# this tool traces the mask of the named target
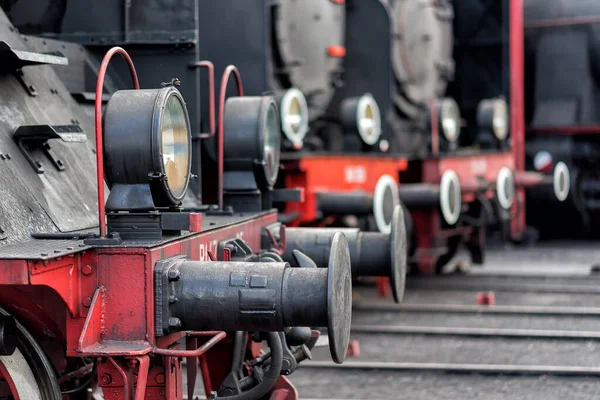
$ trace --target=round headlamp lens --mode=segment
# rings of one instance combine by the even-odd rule
[[[269,184],[273,185],[276,182],[279,170],[280,148],[281,142],[279,126],[279,121],[275,104],[270,102],[266,117],[264,133],[264,156],[266,177]]]
[[[450,142],[456,142],[459,138],[461,127],[461,121],[460,110],[457,103],[452,99],[446,98],[441,101],[440,112],[440,120],[443,136]]]
[[[503,99],[498,99],[494,101],[494,106],[493,119],[492,123],[494,135],[498,140],[504,140],[508,135],[508,111],[506,101]]]
[[[190,168],[190,137],[189,125],[184,105],[179,97],[171,94],[166,101],[160,128],[161,136],[161,150],[163,166],[167,179],[167,183],[172,195],[176,198],[181,198],[184,194],[187,187],[188,175]]]
[[[376,101],[370,94],[366,94],[359,99],[357,109],[357,126],[359,134],[364,142],[369,145],[375,145],[381,134],[381,120],[379,108]]]
[[[295,88],[293,88],[286,91],[280,102],[282,130],[287,139],[291,141],[294,147],[298,148],[302,147],[304,138],[308,131],[308,124],[309,114],[307,102],[301,91]]]

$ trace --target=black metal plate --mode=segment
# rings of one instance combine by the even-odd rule
[[[82,251],[91,247],[84,245],[82,240],[40,240],[32,239],[27,241],[0,247],[0,259],[49,260],[58,257],[62,257]]]
[[[3,172],[0,176],[0,185],[3,189],[0,199],[0,224],[7,236],[6,243],[28,240],[30,232],[64,232],[85,229],[97,224],[96,176],[95,165],[95,139],[93,118],[87,116],[72,97],[51,66],[39,65],[22,68],[28,83],[34,86],[38,95],[31,97],[13,74],[0,74],[0,151],[6,158],[0,160]],[[87,135],[87,143],[65,143],[56,140],[51,144],[53,153],[67,166],[62,172],[56,169],[40,150],[33,150],[32,155],[45,166],[45,174],[39,174],[33,169],[12,138],[13,134],[18,127],[24,125],[64,125],[77,124]],[[29,45],[28,41],[15,32],[5,15],[0,12],[0,36],[16,50],[31,51],[47,51]]]
[[[405,289],[407,266],[407,237],[404,213],[401,205],[397,205],[394,210],[392,219],[391,242],[391,271],[390,282],[393,296],[396,303],[400,303],[403,298]]]
[[[345,359],[349,342],[350,335],[352,308],[352,288],[350,256],[348,243],[343,233],[339,232],[333,236],[331,244],[331,249],[328,267],[328,291],[327,295],[328,317],[328,329],[329,345],[332,358],[335,363],[341,364]]]

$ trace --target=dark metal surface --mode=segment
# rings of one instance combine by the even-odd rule
[[[511,97],[510,88],[511,74],[516,73],[510,71],[509,42],[509,0],[490,2],[482,0],[464,0],[452,2],[455,15],[454,24],[454,45],[453,56],[455,60],[455,80],[449,84],[447,94],[458,102],[461,112],[461,116],[467,123],[461,130],[460,145],[470,145],[480,141],[477,117],[477,108],[481,100],[502,96],[510,102]],[[492,147],[497,150],[506,144],[495,142]]]
[[[348,243],[352,273],[354,277],[380,276],[389,277],[394,298],[396,302],[400,302],[403,296],[407,266],[407,239],[404,215],[401,206],[395,206],[392,221],[392,230],[390,234],[385,234],[373,232],[363,232],[356,229],[321,228],[286,228],[287,247],[283,255],[284,260],[294,265],[298,262],[294,254],[295,249],[308,255],[320,268],[328,265],[333,249],[333,238],[340,232],[344,234]]]
[[[392,37],[392,23],[387,2],[379,0],[346,0],[345,25],[345,41],[346,53],[343,66],[343,76],[344,85],[336,89],[326,114],[336,119],[340,117],[340,107],[343,100],[353,97],[361,96],[367,93],[372,95],[380,109],[382,131],[381,138],[391,143],[392,132],[388,120],[393,112],[391,101],[391,93],[393,81],[392,69],[390,57]],[[406,151],[406,149],[393,149],[399,151]],[[373,149],[379,149],[379,145]]]
[[[335,215],[356,214],[361,215],[373,213],[373,194],[361,191],[356,191],[354,192],[321,192],[317,194],[317,204],[319,211],[326,215],[334,214]]]
[[[303,268],[291,268],[288,263],[266,262],[207,262],[187,261],[181,257],[160,261],[155,268],[156,322],[163,335],[180,330],[273,331],[283,331],[287,327],[326,326],[334,339],[330,341],[331,356],[337,362],[343,361],[348,343],[351,315],[351,286],[348,250],[343,235],[339,234],[334,240],[334,248],[329,269]]]
[[[0,74],[0,90],[3,94],[0,100],[0,151],[4,156],[2,162],[4,172],[0,175],[0,185],[3,189],[0,204],[0,225],[6,236],[5,243],[27,239],[31,232],[73,231],[95,226],[96,219],[92,210],[97,209],[96,198],[94,158],[93,123],[72,98],[51,66],[34,65],[22,68],[27,80],[36,88],[37,96],[32,97],[27,93],[13,74]],[[69,125],[77,121],[87,136],[87,143],[74,145],[55,141],[53,147],[54,155],[70,167],[62,171],[48,167],[43,175],[38,175],[31,167],[11,137],[18,127],[24,125]],[[26,51],[32,50],[24,39],[15,32],[4,14],[0,12],[0,37],[14,49]],[[41,153],[33,151],[31,156],[39,158]]]
[[[0,57],[3,61],[2,66],[2,70],[17,70],[23,68],[21,67],[36,65],[68,65],[68,60],[60,53],[43,53],[31,51],[14,49],[11,45],[4,41],[0,41]]]
[[[0,356],[9,356],[13,354],[16,348],[17,344],[17,337],[18,333],[17,326],[15,320],[12,316],[6,316],[0,314]]]
[[[194,16],[198,1],[194,0],[179,1],[176,8],[167,0],[151,0],[140,3],[111,0],[101,3],[87,3],[66,1],[63,9],[52,13],[44,6],[47,2],[40,0],[17,1],[10,11],[10,16],[22,32],[29,33],[40,33],[52,37],[58,36],[62,39],[92,45],[128,44],[135,43],[187,44],[196,40],[195,20]]]
[[[61,52],[68,60],[68,65],[61,65],[53,68],[71,94],[79,101],[83,101],[93,104],[97,77],[100,64],[93,54],[80,44],[46,38],[31,36],[25,36],[27,42],[31,48],[39,52]],[[116,84],[110,75],[105,77],[105,88],[106,96],[113,93],[117,88]],[[111,66],[108,71],[115,72]],[[126,87],[124,84],[122,88]]]
[[[179,206],[189,183],[192,153],[190,130],[190,122],[182,95],[176,88],[170,86],[158,89],[124,90],[115,92],[106,106],[103,117],[104,135],[105,179],[109,186],[120,184],[121,191],[111,192],[107,201],[107,209],[115,211],[137,210],[144,209],[135,196],[122,194],[126,186],[146,185],[151,193],[155,207],[168,207]],[[175,121],[173,126],[183,130],[186,136],[182,143],[174,136],[174,145],[179,146],[183,151],[187,150],[187,157],[183,157],[183,162],[177,158],[172,160],[184,182],[179,189],[176,181],[172,189],[167,179],[168,174],[163,156],[163,121],[166,106],[170,99],[174,99],[184,121]],[[113,200],[118,195],[118,201]]]
[[[279,115],[274,99],[267,96],[257,97],[246,96],[230,98],[225,104],[224,121],[224,190],[233,195],[237,192],[252,191],[258,189],[263,190],[271,188],[275,182],[278,171],[281,137],[279,133]]]
[[[54,156],[49,140],[54,139],[60,139],[64,142],[71,143],[83,143],[87,141],[87,136],[78,125],[62,125],[58,126],[42,125],[22,125],[13,133],[13,138],[17,143],[21,151],[34,170],[39,173],[43,173],[44,169],[42,163],[31,156],[30,151],[36,149],[45,154],[57,170],[63,171],[66,167],[63,161]]]
[[[329,339],[329,346],[333,361],[339,364],[345,360],[350,339],[352,295],[351,264],[348,243],[345,237],[342,233],[337,233],[332,237],[331,248],[327,270],[328,272],[327,277],[328,283],[327,290],[327,324]]]
[[[408,242],[406,225],[403,206],[396,206],[393,213],[392,222],[391,239],[389,244],[389,248],[391,261],[391,275],[390,275],[392,291],[394,298],[397,303],[401,302],[404,296],[407,268],[408,246]]]
[[[11,10],[11,16],[25,33],[37,34],[64,39],[88,45],[87,52],[81,46],[42,39],[33,39],[39,49],[47,47],[53,50],[58,48],[74,59],[75,65],[59,75],[65,84],[79,99],[88,97],[94,89],[99,61],[110,45],[136,45],[127,49],[134,60],[141,88],[155,87],[176,77],[183,83],[179,88],[186,102],[193,133],[204,132],[200,126],[201,94],[200,70],[190,66],[199,60],[198,0],[186,0],[175,5],[163,0],[153,0],[135,4],[129,1],[112,0],[100,6],[69,1],[62,12],[56,12],[54,24],[41,24],[44,15],[39,15],[45,0],[21,0]],[[107,92],[112,93],[116,86],[125,88],[124,82],[129,82],[129,72],[125,63],[113,63],[109,71],[110,78],[105,87]],[[192,167],[196,172],[200,163],[200,150],[196,149]],[[194,194],[201,194],[199,177],[191,182]],[[190,202],[199,203],[190,192]],[[89,116],[91,107],[84,107]]]
[[[416,183],[412,184],[404,184],[399,186],[399,196],[402,203],[409,207],[437,207],[440,203],[440,186],[426,183]]]
[[[34,239],[7,245],[0,248],[0,258],[5,259],[25,259],[46,260],[58,257],[62,257],[88,249],[89,247],[83,244],[83,240],[39,240]]]

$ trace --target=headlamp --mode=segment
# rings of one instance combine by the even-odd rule
[[[508,137],[509,129],[509,125],[508,106],[504,98],[498,98],[494,99],[485,99],[480,102],[477,109],[477,122],[480,128],[490,130],[494,135],[496,139],[500,141],[504,140]]]
[[[226,189],[235,190],[250,189],[250,186],[255,185],[257,189],[271,189],[276,182],[279,170],[281,138],[279,114],[275,101],[272,97],[254,97],[247,96],[230,98],[225,102],[224,117],[224,168],[225,172],[224,185]],[[244,182],[243,174],[248,171],[253,171],[256,183]]]
[[[106,207],[115,211],[123,210],[148,209],[155,207],[175,207],[180,205],[188,186],[191,166],[191,133],[190,123],[184,100],[178,90],[173,87],[166,87],[161,89],[125,90],[115,92],[107,104],[103,118],[104,140],[105,178],[112,192]],[[133,198],[133,193],[148,193],[144,186],[148,186],[152,201]]]
[[[376,144],[380,137],[381,133],[381,120],[380,111],[377,103],[371,94],[366,94],[360,97],[356,97],[345,99],[341,104],[341,120],[343,125],[347,130],[358,133],[363,142],[368,145],[372,145]]]
[[[309,112],[306,99],[300,90],[296,88],[291,88],[285,92],[280,102],[280,109],[281,125],[282,131],[286,138],[293,144],[294,148],[299,149],[303,146],[303,140],[307,133],[309,128]]]
[[[462,194],[459,177],[454,170],[446,170],[441,177],[440,186],[440,206],[443,218],[448,225],[454,225],[457,223],[460,216],[462,205]]]
[[[561,202],[565,201],[569,195],[571,182],[570,177],[570,171],[568,167],[564,162],[561,161],[556,164],[553,175],[553,190],[555,195],[557,199]]]
[[[515,192],[515,182],[513,173],[510,168],[506,167],[502,167],[499,171],[496,182],[496,192],[498,201],[501,207],[506,210],[509,210],[512,206],[514,202]]]
[[[448,98],[444,98],[439,101],[438,106],[438,117],[440,130],[447,141],[453,143],[457,141],[460,135],[461,127],[461,121],[460,108],[454,99]]]

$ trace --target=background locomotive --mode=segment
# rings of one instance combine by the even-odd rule
[[[539,190],[531,192],[529,199],[536,211],[530,214],[531,223],[539,227],[542,233],[548,235],[579,235],[585,232],[597,234],[598,206],[598,140],[600,117],[600,109],[598,103],[600,76],[599,62],[600,24],[598,3],[593,1],[555,1],[547,2],[527,0],[524,6],[526,71],[525,79],[527,123],[527,161],[530,166],[542,171],[562,161],[572,170],[572,178],[569,183],[573,193],[566,202],[546,201],[547,191]],[[555,216],[551,221],[546,217],[550,213]]]

